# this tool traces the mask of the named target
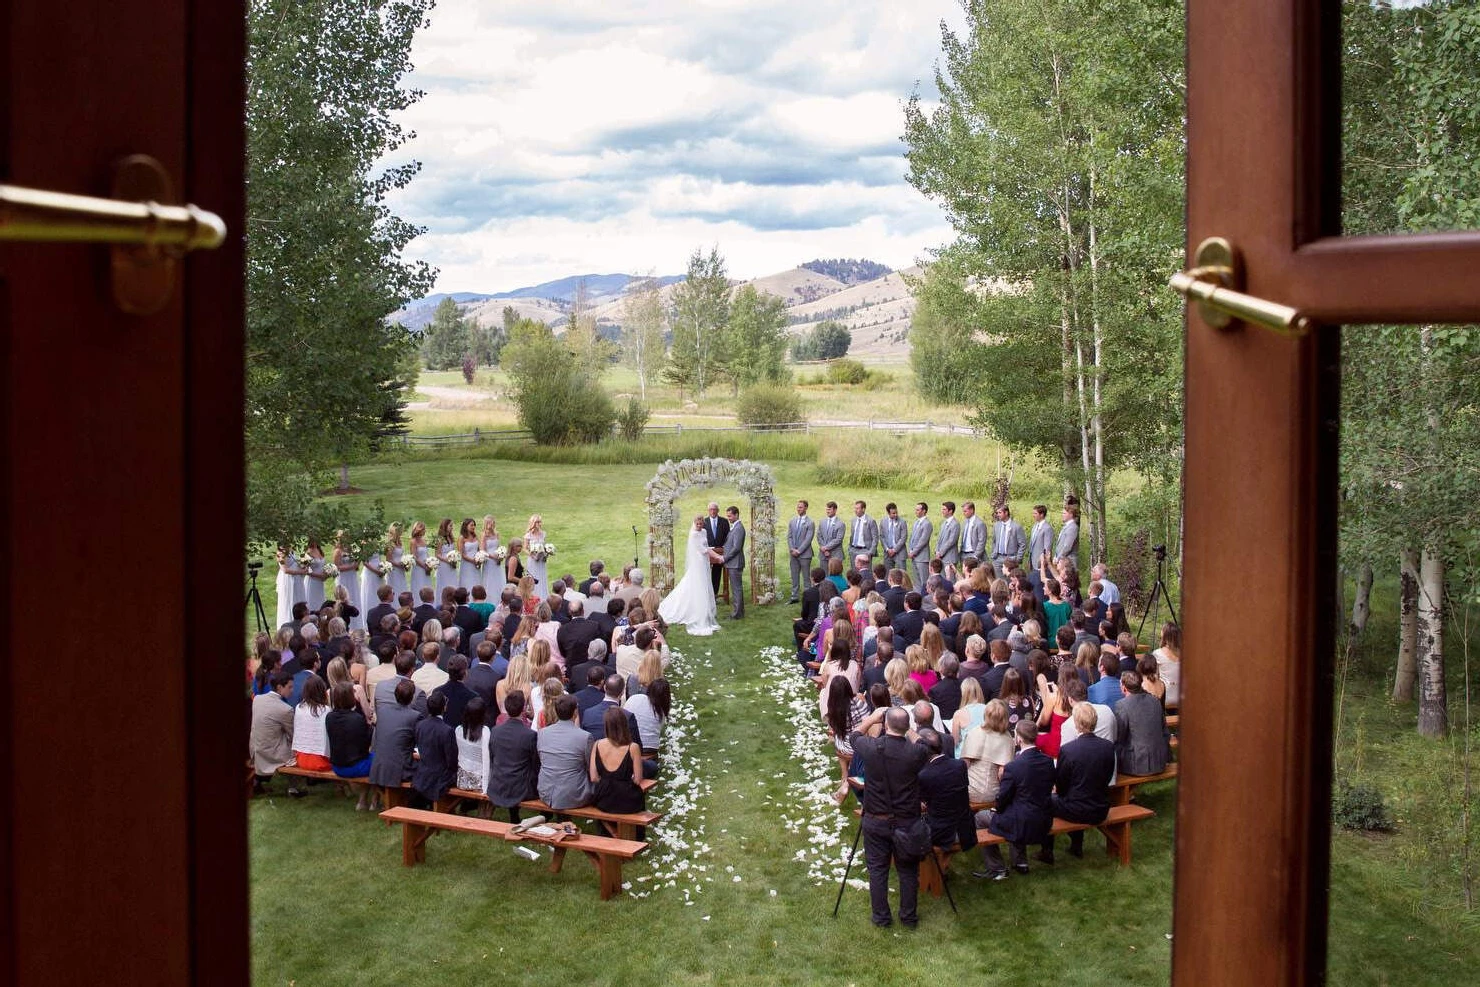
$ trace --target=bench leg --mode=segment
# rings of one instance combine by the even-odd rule
[[[1131,835],[1129,822],[1112,825],[1099,826],[1106,839],[1106,851],[1108,856],[1118,857],[1119,863],[1123,866],[1129,866],[1131,862]]]
[[[566,849],[559,846],[552,847],[552,857],[550,867],[550,873],[560,873],[562,869],[566,853]]]
[[[943,893],[943,876],[950,863],[952,851],[936,847],[931,851],[934,856],[934,863],[928,857],[919,863],[918,878],[918,887],[920,892],[939,898]]]
[[[603,902],[620,893],[622,889],[622,859],[614,855],[602,854],[597,862],[600,875],[600,897]]]
[[[1127,805],[1132,801],[1132,789],[1128,786],[1124,786],[1111,789],[1109,801],[1112,807]]]
[[[403,826],[403,866],[412,867],[425,861],[425,843],[430,834],[430,829],[426,827],[407,822]]]

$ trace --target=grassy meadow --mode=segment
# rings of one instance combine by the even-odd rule
[[[791,751],[800,730],[759,657],[764,647],[787,644],[794,607],[756,608],[712,638],[692,639],[675,630],[672,644],[686,655],[680,695],[697,713],[684,765],[709,782],[687,824],[702,877],[637,898],[599,902],[593,868],[575,859],[557,876],[490,840],[446,833],[432,838],[425,865],[408,871],[400,866],[400,835],[321,786],[302,800],[260,797],[250,805],[254,980],[262,984],[561,982],[580,984],[906,984],[948,982],[1154,985],[1169,979],[1175,784],[1151,785],[1140,798],[1159,815],[1136,829],[1134,867],[1122,871],[1103,855],[1097,834],[1087,839],[1087,854],[997,885],[969,878],[975,859],[958,859],[950,875],[959,915],[942,899],[922,899],[918,931],[870,927],[866,891],[848,889],[837,920],[829,917],[838,885],[812,877],[795,855],[820,838],[815,829],[790,830],[778,821],[799,790],[832,784],[835,767],[819,773]],[[1411,711],[1392,707],[1383,689],[1389,628],[1376,616],[1344,695],[1342,763],[1387,792],[1399,823],[1393,834],[1334,836],[1330,981],[1336,985],[1466,983],[1480,963],[1480,929],[1459,904],[1453,797],[1457,743],[1436,747],[1413,736]],[[633,526],[645,535],[644,487],[662,458],[704,454],[694,437],[570,450],[426,455],[354,467],[360,501],[382,500],[391,516],[435,520],[494,513],[507,540],[537,511],[561,550],[550,571],[582,574],[592,556],[617,566],[633,557]],[[988,483],[994,446],[960,441],[941,447],[920,436],[892,448],[833,447],[807,436],[709,436],[712,452],[763,459],[774,467],[782,519],[798,497],[846,504],[861,496],[877,517],[885,501],[939,503],[939,483]],[[845,466],[879,481],[856,462],[891,456],[894,484],[842,483]],[[679,518],[699,512],[709,499],[745,506],[736,489],[690,492],[679,505]],[[1047,475],[1024,469],[1014,512],[1053,492]],[[623,876],[637,888],[652,885],[665,865],[654,859],[629,865]],[[851,842],[854,820],[830,821]]]

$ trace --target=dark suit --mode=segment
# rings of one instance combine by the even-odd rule
[[[584,617],[571,619],[558,629],[556,637],[560,652],[564,658],[564,665],[568,669],[587,660],[589,643],[600,636],[600,627],[592,621]]]
[[[411,781],[416,792],[429,802],[434,803],[441,799],[455,783],[457,774],[458,754],[454,727],[437,717],[426,717],[418,722],[415,731],[415,740],[419,758],[414,765]]]
[[[948,722],[960,708],[962,698],[961,691],[961,681],[957,678],[942,678],[929,690],[928,699],[938,707],[942,721]]]
[[[380,633],[380,625],[385,616],[395,615],[396,608],[393,604],[379,603],[368,611],[366,618],[366,628],[374,634]]]
[[[801,597],[801,616],[793,622],[793,629],[797,661],[805,663],[810,657],[803,652],[802,643],[815,626],[819,614],[821,597],[820,586],[814,584],[803,591]]]
[[[708,546],[716,550],[722,550],[729,535],[730,525],[728,519],[721,515],[713,518],[706,516],[703,522],[703,526]],[[718,594],[721,586],[723,575],[723,565],[719,563],[711,563],[711,577],[714,590]]]
[[[600,701],[581,711],[580,718],[580,726],[595,740],[605,739],[604,715],[608,708],[623,708],[618,704],[604,698]],[[623,710],[626,717],[633,742],[638,742],[639,735],[637,721],[635,715],[629,711]]]
[[[463,605],[458,607],[454,615],[454,625],[461,629],[458,652],[466,656],[470,654],[470,643],[473,635],[484,631],[486,627],[486,617],[467,606]]]
[[[882,594],[888,615],[893,618],[904,612],[906,591],[902,586],[891,586]]]
[[[464,710],[468,702],[478,694],[463,681],[449,681],[433,691],[433,695],[440,693],[446,697],[447,705],[442,718],[449,726],[456,727],[461,726]]]
[[[588,610],[587,619],[599,629],[597,639],[604,641],[610,649],[610,642],[616,627],[616,618],[603,610],[598,610],[593,612]],[[597,600],[592,603],[601,602]]]
[[[1020,870],[1027,870],[1026,845],[1030,843],[1047,844],[1051,832],[1053,816],[1051,798],[1056,776],[1053,760],[1036,747],[1029,747],[1015,757],[1003,770],[996,801],[996,810],[988,810],[987,828],[990,832],[1007,840],[1012,845],[1013,865]],[[998,844],[983,846],[983,854],[988,870],[998,872],[1005,870]]]
[[[487,795],[494,806],[510,809],[511,818],[517,820],[519,802],[537,796],[536,786],[539,770],[539,759],[537,749],[537,735],[521,717],[507,720],[490,731],[489,744],[490,769]]]
[[[892,920],[888,899],[888,875],[894,852],[893,829],[907,825],[919,816],[920,791],[918,777],[930,755],[925,748],[900,736],[884,735],[874,739],[855,732],[849,737],[855,756],[862,762],[867,783],[863,793],[861,823],[870,888],[872,919],[876,925],[888,925]],[[900,881],[900,920],[907,925],[915,924],[919,863],[894,862]]]
[[[982,675],[981,682],[985,698],[988,702],[998,697],[1001,691],[1002,683],[1006,673],[1012,666],[1010,662],[1004,662],[1000,664],[994,664]]]
[[[901,655],[908,646],[919,643],[925,620],[923,612],[918,610],[904,612],[893,619],[892,624],[895,636],[894,646],[896,653]]]
[[[575,699],[582,714],[588,709],[602,702],[605,697],[604,691],[600,688],[588,685],[573,693]]]
[[[466,684],[478,695],[483,698],[489,710],[493,710],[497,682],[502,678],[494,669],[491,664],[478,661],[470,667],[465,680]]]
[[[1105,819],[1110,808],[1108,787],[1114,776],[1116,761],[1114,743],[1090,732],[1081,735],[1061,748],[1056,767],[1055,793],[1051,799],[1051,809],[1054,816],[1074,822],[1099,823]],[[1070,852],[1077,856],[1082,852],[1083,830],[1070,834]],[[1053,839],[1051,835],[1046,846],[1051,856]]]
[[[930,760],[920,771],[918,777],[920,797],[926,804],[926,815],[931,827],[934,846],[949,847],[959,843],[961,850],[969,850],[977,845],[974,819],[970,809],[967,762],[943,755]]]
[[[410,627],[419,637],[423,626],[428,620],[437,618],[439,611],[434,604],[420,604],[414,608]]]
[[[592,584],[598,581],[598,577],[591,577],[582,581],[578,587],[578,592],[584,596],[589,596],[590,588]]]

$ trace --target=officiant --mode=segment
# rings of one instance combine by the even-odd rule
[[[710,502],[707,507],[707,516],[704,521],[704,529],[708,547],[712,550],[722,553],[730,532],[730,522],[720,514],[719,505],[715,502]],[[722,590],[724,575],[724,566],[722,562],[711,562],[711,583],[717,598],[726,595]]]

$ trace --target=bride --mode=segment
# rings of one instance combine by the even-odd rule
[[[683,624],[689,634],[695,636],[708,636],[718,630],[715,596],[710,574],[711,556],[703,526],[703,517],[697,517],[689,534],[686,552],[685,572],[679,583],[661,603],[657,612],[668,624]]]

